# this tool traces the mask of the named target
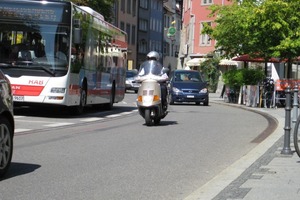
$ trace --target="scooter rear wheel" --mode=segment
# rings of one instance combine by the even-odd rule
[[[147,126],[151,126],[152,124],[151,114],[151,110],[150,109],[146,109],[145,112],[145,122]]]

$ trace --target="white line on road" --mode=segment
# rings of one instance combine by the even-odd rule
[[[15,129],[15,133],[27,131],[33,130],[31,129]]]
[[[90,122],[95,121],[102,120],[105,118],[98,117],[94,117],[92,118],[88,118],[80,120],[80,121],[85,122]]]
[[[15,119],[15,121],[22,122],[36,123],[45,123],[50,124],[54,122],[46,121],[40,121],[26,120],[21,120]]]
[[[110,118],[122,116],[119,114],[114,114],[106,116],[106,118]]]
[[[55,123],[53,124],[46,125],[44,126],[51,127],[57,127],[62,126],[71,125],[75,123]]]

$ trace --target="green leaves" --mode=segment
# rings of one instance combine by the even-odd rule
[[[216,48],[220,47],[226,51],[224,56],[233,57],[239,54],[251,54],[260,57],[269,58],[274,56],[284,58],[289,57],[295,57],[300,55],[300,43],[299,39],[300,33],[300,5],[298,0],[244,0],[242,1],[233,1],[233,5],[223,6],[215,6],[210,7],[211,12],[211,16],[218,16],[215,20],[215,26],[206,29],[202,32],[210,35],[210,37],[218,41]]]
[[[110,23],[113,18],[114,14],[112,8],[114,4],[114,0],[78,0],[73,0],[74,3],[80,5],[91,7],[94,10],[98,12],[104,16],[105,20],[109,21]]]
[[[264,72],[260,69],[242,68],[244,69],[232,69],[228,71],[226,71],[223,75],[223,80],[225,84],[230,86],[234,88],[238,88],[243,85],[255,85],[262,81],[265,77]]]

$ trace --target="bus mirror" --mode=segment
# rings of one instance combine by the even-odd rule
[[[74,44],[81,44],[82,36],[82,32],[81,28],[74,28],[74,33],[73,31],[74,36],[73,34],[74,41],[73,39]]]

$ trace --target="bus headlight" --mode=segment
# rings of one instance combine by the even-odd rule
[[[48,96],[48,99],[51,100],[63,100],[64,98],[64,96]]]
[[[49,92],[54,93],[65,93],[65,90],[67,89],[63,88],[51,88],[51,91]]]

